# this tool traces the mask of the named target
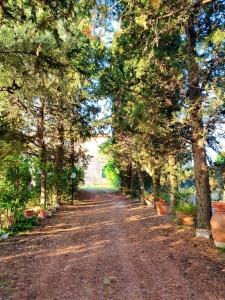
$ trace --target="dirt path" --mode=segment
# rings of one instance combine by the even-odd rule
[[[27,235],[20,236],[0,243],[0,300],[10,299],[67,300],[73,299],[78,300],[134,300],[149,299],[153,300],[162,299],[168,300],[185,299],[215,299],[219,300],[225,299],[225,256],[212,247],[212,242],[193,237],[193,231],[181,229],[166,218],[156,216],[155,211],[124,199],[118,194],[107,192],[91,193],[80,205],[63,207],[55,217],[46,221],[43,227],[34,230]]]

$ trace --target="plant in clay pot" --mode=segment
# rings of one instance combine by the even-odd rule
[[[152,194],[146,193],[144,199],[148,207],[154,207],[154,194]]]
[[[38,217],[38,218],[43,219],[47,218],[48,216],[48,214],[47,210],[46,210],[42,208],[39,210]]]
[[[158,198],[158,201],[155,202],[157,212],[158,216],[164,216],[169,214],[170,204],[171,203],[167,200],[162,198]]]
[[[34,216],[35,216],[35,211],[32,209],[27,209],[24,211],[24,215],[26,218],[30,218]]]
[[[179,203],[176,208],[175,210],[176,216],[179,220],[181,224],[189,226],[194,226],[196,217],[197,211],[196,205],[189,203],[184,203],[186,204]]]

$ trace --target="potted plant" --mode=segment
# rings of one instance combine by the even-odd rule
[[[44,219],[48,217],[48,213],[47,210],[46,210],[43,208],[42,207],[39,211],[38,216],[39,217],[37,218]]]
[[[194,226],[197,210],[196,205],[189,203],[187,203],[183,204],[179,203],[175,210],[176,216],[179,220],[181,224],[189,226]]]
[[[155,202],[157,212],[158,216],[164,216],[169,214],[170,202],[167,200],[162,198],[158,198],[158,201]]]
[[[24,211],[24,216],[27,218],[31,218],[31,217],[35,216],[35,213],[34,209],[27,209],[25,210]]]
[[[210,222],[211,226],[212,234],[214,240],[214,244],[218,247],[225,247],[225,202],[217,202],[213,207],[215,211],[212,217]]]
[[[144,199],[148,207],[154,207],[154,194],[152,194],[146,193]]]

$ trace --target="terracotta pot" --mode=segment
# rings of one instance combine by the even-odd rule
[[[212,202],[212,207],[217,211],[224,211],[225,213],[225,202]]]
[[[181,220],[187,215],[183,212],[181,211],[176,211],[175,214],[176,212],[176,217]]]
[[[215,201],[212,201],[211,204],[212,208],[215,208],[219,202]]]
[[[48,214],[46,210],[42,209],[39,211],[38,218],[44,219],[48,217]]]
[[[225,247],[225,203],[218,203],[215,208],[215,212],[211,219],[210,223],[211,225],[212,235],[214,240],[214,244],[218,247]]]
[[[190,226],[194,226],[194,216],[188,215],[185,217],[184,217],[182,221],[184,225]]]
[[[154,205],[153,201],[151,201],[145,198],[146,199],[144,199],[148,207],[154,207]]]
[[[35,215],[35,211],[32,209],[28,209],[24,211],[24,216],[28,218],[30,218],[34,216]]]
[[[169,213],[170,203],[160,201],[156,201],[158,202],[155,202],[158,216],[163,216],[168,214]]]
[[[194,216],[191,215],[181,211],[176,211],[176,216],[180,221],[183,225],[192,226],[194,225]]]

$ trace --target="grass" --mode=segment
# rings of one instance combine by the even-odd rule
[[[89,190],[104,191],[119,191],[119,189],[111,186],[80,186],[79,188],[82,190]]]
[[[1,228],[0,231],[0,236],[4,234],[9,233],[9,230],[4,228]]]
[[[218,252],[225,253],[225,246],[221,247],[215,247],[220,251]]]

